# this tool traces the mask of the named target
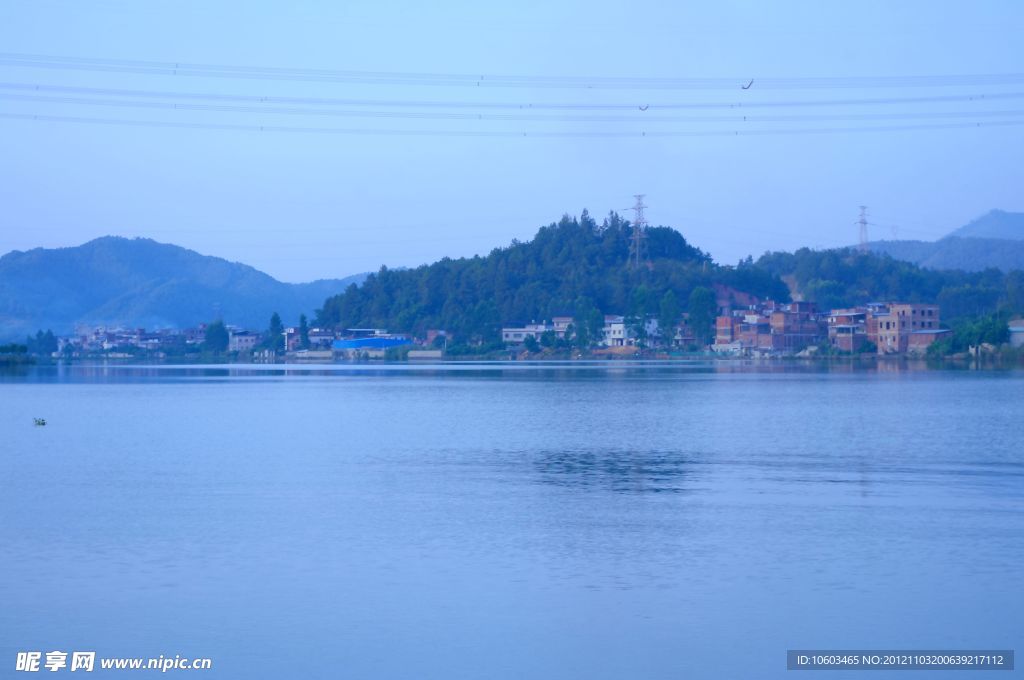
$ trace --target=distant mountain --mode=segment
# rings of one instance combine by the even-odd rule
[[[301,312],[311,317],[326,298],[344,291],[350,283],[362,283],[367,274],[301,284],[283,283],[252,267],[147,239],[102,237],[77,247],[10,252],[0,258],[0,340],[23,338],[27,333],[49,328],[58,333],[70,332],[77,324],[156,328],[163,327],[189,327],[212,319],[219,312],[227,323],[253,328],[264,328],[274,310],[280,313],[286,324],[296,322]]]
[[[999,210],[993,210],[966,225],[950,233],[948,237],[990,239],[1004,239],[1024,241],[1024,213],[1012,213]]]
[[[892,301],[937,303],[940,307],[942,321],[947,322],[1000,312],[1012,315],[1024,313],[1024,271],[1005,273],[995,271],[971,272],[954,269],[943,270],[928,268],[880,254],[862,252],[855,248],[820,250],[803,248],[791,253],[783,252],[765,253],[754,266],[790,282],[796,294],[805,300],[816,302],[821,309],[845,308],[874,301]]]
[[[1018,240],[987,238],[965,238],[950,236],[935,242],[919,241],[881,241],[869,243],[869,249],[873,252],[887,254],[896,259],[908,261],[930,269],[958,269],[966,271],[979,271],[992,267],[1005,271],[1024,270],[1024,240]]]
[[[911,240],[879,241],[869,243],[869,249],[873,252],[886,254],[896,259],[908,261],[930,269],[958,269],[966,271],[980,271],[987,268],[996,268],[1005,271],[1024,270],[1024,213],[1010,213],[998,210],[993,210],[935,242]]]

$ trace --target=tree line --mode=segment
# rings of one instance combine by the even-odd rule
[[[350,286],[344,293],[328,298],[316,315],[316,325],[340,328],[376,327],[423,336],[428,329],[442,329],[454,334],[461,344],[500,344],[500,327],[571,315],[578,343],[586,344],[598,337],[604,314],[621,314],[637,320],[655,316],[674,325],[693,302],[694,290],[704,289],[695,299],[703,305],[717,283],[763,298],[788,301],[789,290],[779,277],[757,267],[728,267],[715,264],[709,255],[688,243],[679,232],[666,227],[647,228],[641,268],[630,267],[630,224],[612,211],[600,224],[584,211],[579,218],[564,216],[560,221],[541,228],[532,240],[493,250],[489,255],[455,259],[448,258],[412,269],[392,270],[383,267],[360,286]]]
[[[939,304],[942,320],[951,323],[959,320],[994,314],[1005,316],[1024,313],[1024,272],[1014,271],[1007,273],[993,268],[978,272],[927,269],[883,255],[848,248],[818,251],[805,248],[792,252],[771,252],[746,265],[760,268],[775,276],[790,277],[805,299],[816,302],[821,309],[845,308],[874,301],[892,301]]]

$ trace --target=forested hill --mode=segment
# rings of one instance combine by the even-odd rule
[[[994,313],[1024,314],[1024,272],[1018,270],[1005,273],[993,267],[979,272],[928,269],[884,255],[860,252],[851,248],[818,251],[804,248],[793,253],[777,252],[764,254],[754,266],[774,275],[787,277],[804,299],[816,302],[821,309],[841,308],[877,301],[929,302],[940,304],[943,322]]]
[[[679,232],[667,227],[648,228],[646,242],[647,265],[637,270],[629,266],[630,224],[613,212],[599,224],[584,211],[580,218],[563,217],[560,222],[541,228],[533,240],[493,250],[489,255],[454,260],[449,258],[403,272],[384,269],[368,277],[362,286],[351,286],[342,294],[327,299],[318,314],[319,324],[343,327],[383,327],[394,331],[422,333],[431,328],[453,331],[462,341],[493,341],[499,337],[501,324],[522,323],[595,309],[608,314],[656,313],[663,297],[670,291],[684,305],[694,287],[722,284],[759,297],[788,301],[789,291],[781,279],[755,267],[724,267],[714,264],[709,256],[687,242]]]

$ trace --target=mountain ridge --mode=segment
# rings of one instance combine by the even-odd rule
[[[56,332],[69,332],[77,325],[115,325],[152,328],[193,326],[222,314],[226,322],[261,329],[275,310],[288,322],[295,322],[301,312],[311,317],[323,300],[366,278],[366,274],[296,284],[281,282],[252,266],[146,238],[103,236],[77,246],[10,251],[0,257],[0,338],[17,339],[40,328],[51,328]]]
[[[971,238],[1006,239],[1024,241],[1024,213],[1014,213],[998,209],[994,209],[952,232],[946,237]]]
[[[1024,213],[1015,213],[994,209],[935,241],[909,240],[882,240],[869,242],[866,247],[873,252],[883,254],[931,269],[958,269],[966,271],[981,271],[988,268],[995,268],[1003,271],[1024,270]]]

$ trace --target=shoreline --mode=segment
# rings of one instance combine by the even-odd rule
[[[1007,372],[1024,370],[1024,363],[993,360],[939,360],[899,356],[877,357],[719,357],[706,355],[681,357],[579,358],[555,357],[520,359],[477,357],[424,361],[398,361],[376,360],[352,361],[298,361],[256,362],[215,360],[205,361],[181,360],[82,359],[10,365],[0,364],[0,372],[9,375],[20,375],[81,370],[204,371],[223,371],[265,374],[276,373],[412,372],[497,370],[527,371],[532,370],[634,370],[689,369],[732,371],[771,372],[791,370],[798,371],[830,371],[875,373],[969,371]]]

